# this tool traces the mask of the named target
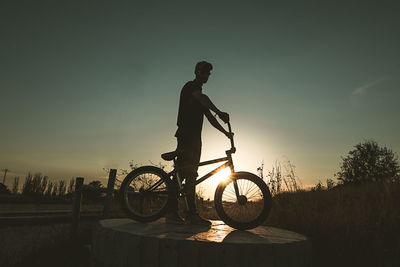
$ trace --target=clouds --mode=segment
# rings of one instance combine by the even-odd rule
[[[351,96],[359,96],[363,95],[367,93],[367,91],[370,91],[378,85],[382,84],[394,77],[397,77],[397,75],[400,71],[400,68],[399,68],[395,70],[378,78],[363,85],[354,89],[352,92]]]
[[[384,76],[379,78],[371,82],[365,84],[355,89],[352,93],[353,96],[362,95],[366,93],[367,91],[368,90],[374,87],[379,84],[383,83],[384,82],[391,77],[389,76],[391,75],[386,75]]]
[[[395,69],[395,70],[385,74],[358,87],[352,90],[349,96],[350,105],[358,109],[368,106],[370,109],[371,105],[379,108],[380,112],[388,108],[394,108],[390,103],[398,96],[398,83],[399,81],[398,76],[400,69]]]

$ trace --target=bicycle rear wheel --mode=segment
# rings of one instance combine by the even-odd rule
[[[268,216],[271,208],[271,195],[268,187],[262,179],[252,173],[244,172],[236,172],[231,175],[228,180],[221,182],[217,187],[214,198],[214,202],[216,210],[221,219],[228,225],[236,229],[245,230],[254,228],[263,223]],[[236,194],[235,188],[237,184],[238,196]]]
[[[171,196],[171,181],[166,173],[162,169],[152,166],[144,166],[130,172],[124,179],[120,188],[120,201],[123,208],[130,218],[142,222],[147,222],[156,220],[164,215],[168,209],[169,205],[169,200]]]

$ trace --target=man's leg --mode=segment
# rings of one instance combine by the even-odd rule
[[[174,179],[171,185],[172,197],[169,201],[169,210],[165,217],[166,219],[166,223],[173,224],[183,224],[185,223],[183,219],[179,216],[178,211],[178,201],[177,197],[178,193],[177,182],[174,177]]]
[[[195,192],[196,179],[198,175],[197,173],[198,165],[200,161],[201,149],[201,136],[193,136],[190,135],[186,136],[177,136],[178,148],[183,150],[183,153],[179,155],[176,164],[180,175],[181,181],[185,180],[185,189],[186,199],[188,203],[188,213],[186,219],[187,223],[194,224],[210,225],[211,223],[203,219],[197,214],[196,210],[195,197],[196,197]],[[172,201],[171,208],[174,208],[177,203],[173,202]]]
[[[196,197],[195,192],[195,184],[197,176],[197,173],[188,173],[186,177],[185,178],[185,188],[186,196],[188,204],[188,212],[189,214],[193,214],[196,213],[196,205],[195,201]]]
[[[210,226],[211,222],[200,217],[196,210],[196,195],[195,191],[196,181],[198,175],[197,171],[200,160],[201,150],[201,138],[199,137],[193,144],[191,151],[192,152],[190,161],[189,170],[186,176],[185,189],[189,208],[188,215],[186,218],[186,222],[189,224],[193,224],[200,225]]]
[[[197,175],[197,171],[195,174],[189,175],[186,179],[185,188],[187,201],[188,201],[189,210],[187,215],[186,217],[186,221],[188,224],[192,224],[210,226],[211,222],[200,217],[196,210],[196,199],[195,188]]]
[[[178,211],[178,201],[177,197],[178,195],[178,191],[176,177],[174,177],[172,181],[170,191],[171,189],[172,195],[173,196],[170,200],[170,204],[169,209],[170,212],[174,212]]]
[[[198,176],[197,172],[201,154],[201,136],[196,137],[191,137],[188,141],[188,139],[182,141],[185,147],[184,160],[183,160],[185,165],[183,174],[185,179],[185,191],[188,204],[188,214],[196,214],[196,206],[195,199],[196,197],[195,192],[196,180]]]
[[[166,219],[166,223],[175,224],[183,224],[185,223],[183,219],[179,216],[178,211],[178,183],[177,178],[178,177],[174,176],[171,184],[171,188],[170,189],[172,193],[172,197],[169,201],[169,209],[165,217]],[[179,169],[181,164],[178,163],[180,163],[179,158],[177,164],[177,165],[174,167]],[[177,149],[181,148],[180,147],[178,141],[178,145]],[[182,183],[182,178],[180,175],[180,177]]]

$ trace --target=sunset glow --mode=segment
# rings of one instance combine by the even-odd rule
[[[231,173],[231,172],[230,168],[226,168],[222,170],[215,174],[212,178],[213,181],[218,184],[222,181],[226,180],[229,176]]]
[[[290,160],[296,167],[296,174],[304,185],[314,186],[320,179],[333,178],[343,157],[355,144],[365,139],[372,139],[393,149],[395,153],[400,153],[400,125],[397,121],[400,77],[398,64],[400,39],[397,33],[400,16],[383,8],[378,11],[373,3],[363,3],[363,13],[357,4],[341,7],[335,2],[328,8],[322,3],[311,8],[300,1],[292,1],[290,5],[280,2],[256,1],[250,4],[240,1],[217,1],[211,9],[206,5],[193,6],[164,1],[155,6],[150,2],[131,1],[111,6],[77,6],[72,0],[64,5],[53,4],[51,13],[45,8],[39,8],[32,13],[32,6],[13,1],[7,1],[1,26],[5,42],[0,43],[2,53],[2,78],[0,82],[2,101],[0,120],[6,129],[0,132],[0,177],[8,188],[12,188],[14,177],[21,177],[20,186],[28,173],[42,173],[54,180],[84,177],[86,183],[97,179],[107,185],[108,174],[103,169],[129,169],[129,162],[139,165],[164,163],[159,154],[176,149],[177,118],[180,92],[185,83],[195,78],[194,67],[199,60],[206,60],[214,65],[211,75],[202,90],[219,110],[229,113],[237,151],[233,156],[235,169],[255,173],[263,161],[265,174],[271,171],[276,161]],[[230,141],[203,118],[201,161],[224,157],[224,151],[230,148]],[[224,170],[200,185],[209,188],[209,195],[228,170]],[[206,166],[198,171],[200,177],[209,171]],[[163,99],[154,105],[155,99]]]

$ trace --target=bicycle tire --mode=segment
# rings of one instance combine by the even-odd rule
[[[147,222],[154,221],[165,215],[169,207],[170,200],[172,196],[171,187],[171,181],[165,171],[155,166],[142,166],[132,171],[124,178],[119,191],[119,198],[121,206],[130,218],[140,222]],[[160,188],[163,190],[155,191],[145,190],[143,184],[146,184],[146,179],[152,175],[159,178],[157,182],[161,183]],[[144,210],[152,211],[155,205],[156,210],[149,214],[145,214]],[[139,184],[142,183],[142,187],[138,189],[137,187],[141,185]],[[133,185],[132,182],[138,183]]]
[[[228,225],[236,229],[242,230],[246,230],[254,228],[262,224],[268,216],[271,209],[271,195],[268,187],[262,179],[252,173],[246,172],[236,172],[231,174],[227,180],[220,183],[215,191],[214,204],[219,217]],[[259,190],[259,199],[254,197],[252,202],[246,197],[246,203],[240,205],[236,197],[232,195],[232,187],[234,187],[234,181],[237,182],[239,189],[239,193],[242,197],[245,193],[254,194],[254,190]],[[247,188],[240,188],[242,185],[247,187],[248,192],[243,192]],[[233,195],[235,192],[233,188]]]

